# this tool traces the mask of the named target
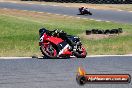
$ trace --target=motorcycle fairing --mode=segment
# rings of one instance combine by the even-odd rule
[[[72,52],[69,51],[69,44],[67,44],[67,46],[66,44],[62,50],[61,49],[58,55],[61,56],[65,56],[63,55],[68,56],[72,55]]]
[[[65,41],[62,42],[57,45],[57,46],[59,53],[58,55],[61,56],[65,56],[63,55],[68,56],[72,55],[72,54],[69,50],[70,45]]]
[[[59,51],[63,49],[68,43],[65,41],[62,42],[58,44],[57,43],[57,47]]]
[[[57,55],[69,55],[70,56],[72,54],[69,50],[69,44],[65,41],[60,38],[56,37],[49,37],[51,38],[47,38],[46,40],[56,45],[57,46],[57,50],[59,54]]]
[[[41,46],[44,41],[44,39],[45,41],[48,36],[45,32],[42,36],[40,36],[39,46]]]
[[[56,37],[51,37],[49,38],[45,39],[51,42],[56,45],[57,45],[62,42],[65,41],[60,38]]]

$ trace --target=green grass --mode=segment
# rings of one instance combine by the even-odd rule
[[[0,32],[1,30],[0,35],[0,56],[11,56],[9,55],[14,56],[21,56],[25,55],[28,56],[27,53],[34,53],[38,51],[38,43],[37,45],[38,41],[38,29],[40,26],[40,24],[37,24],[37,23],[25,20],[21,20],[13,17],[4,16],[0,16]]]
[[[42,27],[45,27],[51,30],[56,28],[61,29],[69,33],[69,34],[78,35],[79,35],[86,32],[84,31],[87,29],[97,28],[106,29],[122,27],[126,35],[121,35],[116,37],[104,39],[94,40],[88,39],[81,36],[81,39],[84,45],[87,49],[88,54],[92,55],[99,54],[128,54],[132,53],[132,25],[128,24],[124,24],[100,22],[93,21],[80,19],[72,18],[67,18],[55,17],[57,18],[50,16],[51,17],[46,16],[45,18],[36,18],[28,16],[14,16],[4,15],[0,15],[0,56],[24,56],[41,55],[38,44],[39,40],[38,30]]]

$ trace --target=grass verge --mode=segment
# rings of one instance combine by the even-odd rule
[[[74,17],[54,15],[52,14],[42,13],[23,11],[16,10],[0,9],[0,52],[0,56],[30,56],[35,55],[39,56],[42,55],[39,49],[38,43],[39,41],[38,32],[39,28],[44,27],[51,30],[56,28],[61,29],[72,35],[76,35],[80,36],[83,43],[86,48],[89,55],[104,54],[131,54],[132,52],[132,29],[132,25],[128,24],[123,24],[108,22],[110,23],[104,22],[99,22],[93,21],[86,19],[79,19]],[[113,37],[100,39],[95,39],[97,40],[87,38],[81,35],[84,34],[86,29],[90,29],[95,28],[105,29],[118,28],[118,27],[122,27],[125,33],[125,34]]]

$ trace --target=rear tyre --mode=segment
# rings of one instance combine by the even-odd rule
[[[52,58],[50,59],[57,58],[57,52],[53,45],[49,43],[49,44],[44,45],[46,44],[42,45],[41,45],[40,49],[43,55],[47,58]]]

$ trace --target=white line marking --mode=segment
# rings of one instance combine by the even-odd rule
[[[67,7],[71,7],[69,6],[64,6]]]
[[[27,3],[30,4],[35,4],[33,3]]]
[[[85,20],[89,18],[81,18]]]
[[[16,1],[12,1],[12,3],[19,3]]]
[[[131,12],[132,12],[132,11],[128,11]]]
[[[47,5],[45,4],[40,4],[43,5]]]
[[[90,55],[85,57],[107,57],[118,56],[116,57],[121,56],[132,56],[132,54],[128,55]]]
[[[51,13],[46,13],[49,14],[53,14]]]
[[[79,19],[82,17],[75,17]]]
[[[68,16],[66,15],[61,15],[64,16]]]
[[[111,22],[109,21],[104,21],[107,22]]]
[[[96,20],[94,19],[89,19],[92,20]]]
[[[0,57],[0,59],[31,59],[33,57]]]
[[[21,10],[24,11],[29,11],[27,10]],[[18,9],[13,9],[16,10]]]
[[[58,5],[51,5],[54,6],[60,6]]]
[[[32,12],[38,12],[36,11],[29,11]]]
[[[97,21],[103,21],[101,20],[94,20]]]
[[[37,12],[40,13],[45,13],[43,12]]]
[[[122,10],[118,9],[120,10],[117,11],[124,11]]]
[[[73,18],[73,16],[68,16],[68,18]]]
[[[88,57],[119,57],[119,56],[122,56],[122,57],[129,56],[132,57],[132,54],[126,54],[126,55],[89,55],[89,56],[86,56],[88,58]],[[0,57],[0,59],[32,59],[32,57]],[[43,57],[38,57],[38,58],[43,58]],[[74,56],[71,56],[74,57]],[[37,57],[37,56],[36,56]]]
[[[61,15],[59,14],[54,14],[57,15]]]
[[[5,10],[7,10],[7,8],[2,8]]]

